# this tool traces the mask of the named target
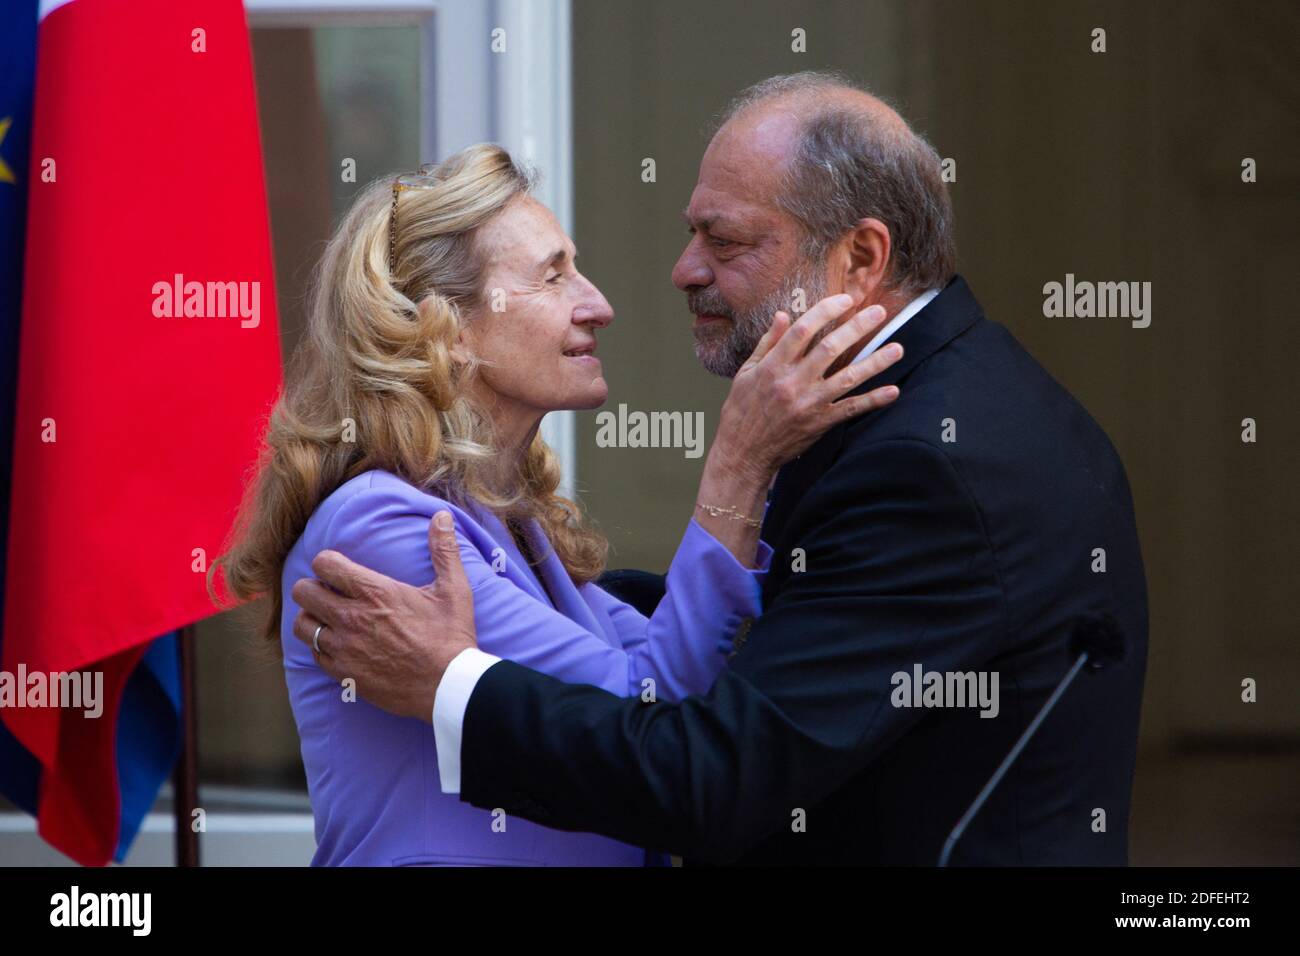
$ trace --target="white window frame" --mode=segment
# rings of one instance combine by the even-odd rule
[[[552,210],[567,233],[573,233],[573,194],[570,0],[244,0],[250,27],[316,27],[332,25],[418,25],[422,32],[421,71],[421,162],[439,160],[475,142],[495,141],[542,174],[535,196]],[[574,496],[576,465],[575,413],[563,410],[545,416],[541,433],[559,457],[562,466],[561,495]],[[491,51],[492,32],[499,27],[505,30],[506,52],[497,54]]]

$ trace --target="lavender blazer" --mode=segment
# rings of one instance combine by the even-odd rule
[[[465,510],[421,491],[390,473],[373,469],[343,484],[317,508],[289,555],[283,572],[284,604],[281,626],[286,681],[301,743],[318,844],[312,865],[645,865],[646,851],[598,835],[556,831],[513,816],[494,826],[494,815],[440,791],[435,735],[429,723],[393,716],[361,700],[345,701],[342,688],[318,667],[309,648],[293,636],[291,626],[298,609],[288,591],[297,579],[312,576],[310,561],[321,549],[333,549],[370,568],[412,585],[428,585],[434,576],[427,544],[429,521],[439,509],[454,513],[462,560],[472,588],[479,647],[571,683],[593,684],[619,696],[642,695],[645,679],[653,679],[656,698],[670,701],[709,690],[732,647],[731,636],[742,620],[760,614],[760,586],[771,552],[762,544],[757,570],[747,570],[692,519],[667,575],[667,595],[649,620],[591,583],[576,588],[535,523],[528,529],[534,553],[547,555],[537,570],[556,603],[555,607],[503,524],[484,508]]]

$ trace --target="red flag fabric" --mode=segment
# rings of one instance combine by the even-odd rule
[[[225,542],[281,375],[268,217],[248,29],[240,0],[71,0],[48,11],[39,27],[3,651],[4,671],[53,674],[87,669],[104,672],[102,716],[48,706],[6,707],[0,713],[11,731],[43,764],[39,831],[49,842],[83,864],[106,864],[117,845],[118,795],[114,756],[117,708],[124,682],[152,638],[212,613],[203,572]]]

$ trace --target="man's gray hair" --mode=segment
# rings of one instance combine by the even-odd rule
[[[904,124],[883,119],[875,112],[831,100],[820,103],[814,103],[803,118],[798,141],[784,176],[777,203],[801,223],[805,234],[802,251],[807,259],[819,259],[862,218],[875,218],[886,224],[892,241],[887,287],[913,293],[945,286],[955,272],[956,254],[951,201],[941,173],[941,160],[934,147]],[[869,91],[838,73],[810,71],[768,78],[743,90],[721,113],[718,127],[755,104],[777,97],[840,90]]]

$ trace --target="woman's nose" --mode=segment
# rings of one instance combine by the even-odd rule
[[[596,286],[584,277],[584,281],[588,287],[587,294],[579,305],[574,311],[572,320],[575,324],[592,325],[597,328],[607,327],[613,321],[614,313],[612,307]]]

